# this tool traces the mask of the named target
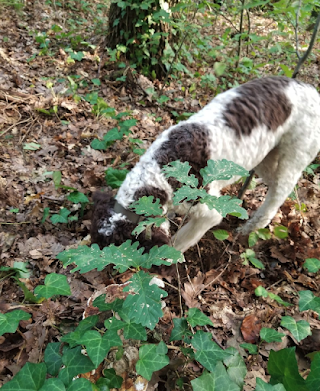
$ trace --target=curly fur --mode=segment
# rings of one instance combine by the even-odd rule
[[[274,77],[255,80],[218,95],[205,107],[187,120],[164,131],[155,141],[128,175],[120,188],[116,197],[119,204],[126,208],[142,195],[153,195],[160,199],[165,213],[172,211],[183,215],[191,207],[186,203],[176,206],[172,205],[172,195],[179,183],[165,178],[161,171],[162,166],[174,160],[189,161],[193,172],[200,180],[199,170],[206,165],[207,160],[229,159],[249,170],[253,169],[262,177],[269,188],[265,202],[254,215],[242,228],[242,233],[247,234],[253,230],[267,226],[292,190],[303,170],[316,156],[320,148],[320,96],[312,86],[284,77]],[[113,209],[114,201],[110,194],[96,193],[94,197],[95,206],[92,221],[92,242],[97,243],[102,247],[111,243],[119,244],[128,238],[132,239],[131,232],[136,225],[120,213],[115,213]],[[174,239],[174,246],[183,252],[198,242],[207,230],[221,222],[222,218],[217,211],[208,209],[206,205],[198,204],[191,208],[190,220],[177,234]],[[159,245],[170,242],[169,224],[165,223],[158,229],[154,229],[150,247],[155,244]],[[219,196],[222,188],[238,179],[234,176],[231,180],[214,182],[209,185],[207,191],[212,195]],[[146,245],[147,239],[145,234],[138,238],[142,245]]]

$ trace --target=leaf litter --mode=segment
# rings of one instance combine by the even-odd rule
[[[91,271],[84,274],[70,273],[71,267],[64,269],[55,256],[62,251],[84,243],[90,229],[90,204],[81,215],[77,209],[72,210],[79,220],[53,226],[48,218],[41,224],[45,208],[49,208],[51,214],[59,212],[66,204],[67,190],[56,188],[52,180],[52,172],[61,171],[62,185],[74,188],[90,197],[92,191],[105,187],[105,171],[107,167],[119,168],[124,162],[129,170],[138,160],[127,137],[102,152],[91,148],[89,143],[96,137],[100,138],[115,125],[114,120],[93,115],[91,105],[84,101],[77,101],[63,94],[67,88],[66,82],[58,82],[49,89],[46,79],[54,80],[76,74],[82,80],[96,79],[98,70],[94,55],[88,53],[76,65],[67,63],[67,55],[61,48],[54,57],[37,55],[30,63],[27,59],[38,52],[34,40],[28,33],[28,26],[34,30],[45,31],[51,29],[51,17],[35,17],[45,14],[56,19],[63,17],[42,3],[37,9],[27,2],[22,15],[9,8],[1,7],[0,35],[7,36],[0,50],[0,265],[15,268],[15,262],[26,262],[31,276],[21,280],[31,292],[52,272],[66,275],[71,288],[71,296],[47,300],[40,305],[25,304],[23,291],[9,278],[1,278],[0,312],[5,313],[14,309],[22,309],[31,314],[31,319],[20,321],[19,332],[4,335],[0,341],[0,384],[4,383],[18,372],[26,362],[41,362],[46,344],[60,339],[61,335],[72,330],[85,314],[92,313],[88,304],[97,292],[107,292],[112,296],[123,296],[123,286],[131,276],[129,271],[116,276],[108,266],[103,272]],[[179,317],[183,309],[200,308],[214,323],[213,333],[215,341],[221,346],[238,346],[244,342],[256,343],[261,326],[278,330],[282,316],[291,315],[296,320],[309,320],[313,334],[300,343],[290,335],[280,344],[264,345],[257,357],[244,353],[248,370],[244,391],[253,390],[257,375],[267,382],[266,367],[270,349],[278,350],[285,346],[299,346],[300,351],[298,363],[304,366],[303,355],[320,349],[320,321],[314,314],[299,313],[297,291],[308,289],[319,295],[319,279],[301,267],[306,258],[320,258],[319,179],[319,168],[314,176],[306,175],[299,181],[295,199],[288,199],[281,208],[273,221],[273,226],[282,225],[288,229],[289,238],[260,241],[253,247],[256,256],[267,268],[263,271],[243,264],[240,254],[244,253],[249,244],[232,235],[239,221],[229,215],[218,228],[229,231],[229,237],[223,242],[216,240],[210,230],[198,245],[185,253],[186,263],[179,266],[182,302],[182,308],[177,288],[178,282],[175,266],[152,269],[168,284],[164,316],[155,329],[168,345],[173,318]],[[164,106],[153,104],[150,98],[142,105],[141,89],[125,83],[104,81],[109,71],[101,66],[101,97],[119,112],[129,111],[138,124],[132,128],[132,138],[141,140],[146,149],[160,132],[176,122],[170,111],[197,111],[210,97],[209,91],[198,89],[196,98],[186,95],[173,80],[170,87],[177,90],[172,96],[181,99]],[[250,215],[265,198],[266,188],[260,183],[255,189],[247,191],[245,201]],[[286,308],[269,298],[257,298],[253,292],[260,285],[294,305]],[[190,380],[198,376],[199,366],[194,363],[187,366]],[[153,82],[140,75],[139,82],[143,88],[154,87]],[[235,195],[240,185],[234,185],[224,190],[226,195]],[[180,358],[173,349],[169,354],[172,362]],[[90,92],[85,86],[76,91],[82,95]],[[45,114],[55,107],[59,107],[57,113]],[[124,372],[133,370],[131,364],[124,367]]]

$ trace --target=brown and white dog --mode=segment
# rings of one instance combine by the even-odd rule
[[[159,198],[165,213],[172,212],[184,215],[191,207],[187,203],[177,206],[172,205],[172,200],[175,184],[163,175],[161,168],[170,162],[177,160],[189,162],[192,168],[191,173],[200,179],[199,170],[206,166],[208,159],[218,160],[225,159],[230,160],[249,170],[254,169],[268,186],[268,193],[263,204],[241,229],[241,233],[245,234],[268,225],[297,182],[303,170],[316,156],[320,148],[320,97],[316,89],[309,85],[286,77],[269,77],[255,80],[217,95],[208,105],[187,120],[164,131],[154,142],[126,178],[119,190],[115,200],[107,193],[95,193],[94,198],[95,204],[92,221],[91,237],[93,243],[98,243],[101,248],[115,242],[116,246],[128,239],[136,240],[131,234],[140,217],[129,211],[130,204],[144,195]],[[207,230],[221,222],[222,216],[215,210],[209,210],[205,204],[196,204],[191,209],[188,223],[179,230],[174,239],[174,247],[183,252],[198,242]],[[153,228],[151,245],[142,233],[138,238],[142,245],[147,247],[170,243],[169,223],[165,223],[159,228]],[[208,187],[208,193],[218,197],[222,188],[238,179],[234,176],[231,180],[213,182]]]

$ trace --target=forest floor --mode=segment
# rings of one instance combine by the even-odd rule
[[[129,273],[111,275],[109,270],[79,274],[63,268],[55,255],[71,246],[90,243],[88,236],[90,228],[90,203],[82,213],[79,204],[72,204],[67,198],[68,190],[54,186],[51,173],[60,171],[62,175],[61,183],[84,193],[90,198],[93,191],[106,187],[105,170],[109,167],[130,169],[140,159],[134,148],[147,148],[160,132],[176,122],[172,112],[196,112],[208,102],[216,92],[198,85],[193,94],[187,92],[192,80],[186,76],[180,83],[174,80],[162,90],[171,97],[165,104],[159,104],[143,92],[136,79],[125,82],[110,80],[111,68],[95,61],[99,53],[89,50],[81,61],[67,62],[68,54],[60,47],[50,46],[50,52],[39,57],[39,44],[34,40],[35,31],[46,31],[48,39],[55,34],[51,29],[54,23],[63,24],[71,15],[45,5],[38,8],[27,2],[26,7],[19,11],[2,6],[0,25],[0,265],[10,267],[27,264],[30,276],[22,280],[31,292],[50,273],[61,273],[67,276],[73,295],[46,301],[40,305],[26,303],[23,292],[12,279],[3,275],[0,279],[0,312],[5,313],[12,309],[23,308],[32,315],[31,321],[21,321],[18,332],[0,337],[0,385],[16,374],[25,363],[41,361],[47,343],[58,340],[62,334],[71,330],[81,318],[90,297],[107,284],[124,282],[130,277]],[[256,343],[261,327],[271,327],[286,334],[281,343],[268,343],[261,346],[258,355],[250,355],[240,348],[248,369],[244,391],[254,390],[256,376],[268,381],[267,361],[271,349],[278,350],[285,347],[296,346],[300,373],[310,366],[305,354],[320,350],[320,322],[316,313],[309,312],[300,313],[298,309],[298,291],[311,290],[319,297],[319,275],[310,274],[302,266],[307,257],[320,259],[320,172],[318,168],[313,175],[305,173],[298,183],[295,200],[288,198],[270,225],[271,232],[279,224],[288,228],[288,238],[280,239],[272,234],[270,239],[259,241],[253,248],[257,258],[266,266],[264,271],[246,264],[241,256],[248,247],[247,238],[235,239],[235,229],[242,221],[229,217],[219,226],[229,232],[228,240],[217,241],[210,230],[198,245],[186,252],[184,264],[179,265],[182,298],[168,285],[165,311],[156,331],[167,344],[173,326],[172,319],[180,316],[181,311],[193,307],[199,308],[212,320],[214,327],[212,331],[215,341],[224,347],[233,346],[237,348],[245,341]],[[84,100],[74,100],[71,93],[65,93],[73,84],[67,78],[76,74],[77,95],[82,96],[96,89],[104,100],[119,113],[125,111],[138,121],[130,137],[117,142],[104,152],[89,147],[92,140],[103,135],[115,125],[115,120],[92,114],[92,106]],[[280,327],[280,320],[283,315],[293,316],[296,320],[308,319],[313,334],[299,344],[287,330]],[[245,205],[250,215],[263,201],[267,190],[263,183],[246,192]],[[178,368],[181,377],[188,381],[201,374],[201,367],[193,361]],[[293,305],[286,307],[269,298],[256,297],[254,291],[259,284]],[[175,267],[162,267],[156,271],[165,282],[177,288],[178,281]],[[53,225],[48,217],[58,213],[64,207],[78,220]],[[319,83],[313,73],[318,66],[312,62],[301,78],[319,88]],[[175,375],[175,368],[157,375],[163,382],[159,389],[170,389],[169,382]],[[161,88],[161,82],[139,78],[144,87]],[[103,38],[94,37],[92,43],[103,49]],[[230,194],[236,194],[239,185],[225,190]],[[265,74],[276,74],[276,69],[266,67]],[[94,86],[90,81],[99,78],[101,86]],[[45,208],[49,208],[50,215],[43,220]],[[201,74],[209,71],[204,67]]]

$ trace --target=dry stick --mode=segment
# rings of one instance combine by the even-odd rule
[[[315,42],[317,34],[319,30],[320,24],[320,12],[317,17],[317,18],[313,32],[308,48],[304,55],[300,58],[298,63],[292,75],[292,78],[295,78],[298,74],[304,62],[306,61],[310,54]]]

